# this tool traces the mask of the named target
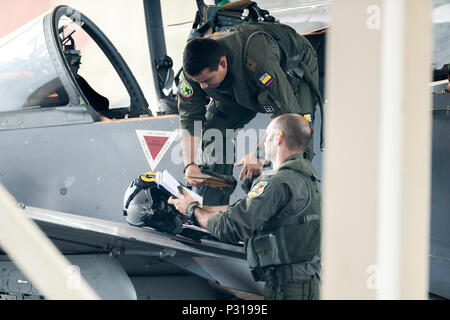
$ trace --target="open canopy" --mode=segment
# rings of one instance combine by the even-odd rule
[[[0,40],[0,112],[67,106],[84,106],[95,119],[102,115],[108,117],[123,118],[126,114],[131,117],[149,114],[148,105],[133,75],[123,59],[112,44],[95,24],[80,12],[66,6],[60,6],[42,15]],[[108,74],[108,82],[97,80],[96,74]]]

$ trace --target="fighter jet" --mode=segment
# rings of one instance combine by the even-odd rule
[[[1,40],[0,49],[0,113],[1,149],[0,172],[1,182],[23,206],[24,213],[35,221],[101,297],[105,299],[214,299],[218,297],[262,297],[262,283],[256,283],[251,276],[243,247],[206,239],[197,239],[129,225],[122,213],[124,194],[132,180],[142,172],[169,170],[178,180],[183,181],[183,167],[178,140],[179,115],[153,115],[139,85],[123,58],[101,30],[84,14],[68,6],[60,6],[40,16]],[[127,99],[103,96],[95,90],[96,85],[85,74],[83,67],[89,65],[92,54],[103,54],[127,93]],[[4,299],[38,299],[42,297],[36,289],[3,253],[0,268],[0,293]],[[156,83],[159,93],[173,105],[175,94],[163,95],[173,80],[170,59],[165,55],[155,69],[164,81]],[[159,39],[151,29],[157,22],[162,23],[159,2],[145,1],[149,32],[154,39]]]
[[[143,0],[155,86],[164,109],[160,114],[153,114],[141,89],[126,62],[105,34],[82,12],[67,6],[59,6],[33,20],[0,41],[0,181],[23,207],[24,214],[34,220],[101,297],[105,299],[181,299],[262,298],[263,283],[254,281],[249,270],[243,246],[222,243],[212,238],[175,235],[150,228],[129,225],[122,213],[124,193],[135,178],[145,171],[169,171],[178,181],[184,181],[178,134],[179,123],[173,86],[176,76],[171,58],[166,53],[160,2]],[[444,160],[450,151],[442,142],[442,137],[448,137],[448,113],[442,111],[443,104],[448,106],[449,94],[436,90],[436,102],[433,112],[434,123],[433,148],[433,196],[438,197],[439,208],[432,207],[433,217],[448,224],[449,199],[442,194],[450,171]],[[291,12],[298,16],[296,30],[306,35],[318,53],[322,94],[324,90],[326,40],[328,4],[312,8],[293,7]],[[0,252],[0,299],[45,299],[4,253]],[[103,54],[107,66],[94,66],[112,68],[115,76],[123,85],[126,96],[103,96],[98,88],[103,86],[87,76],[85,65],[92,69],[91,55]],[[234,8],[228,11],[210,5],[214,27],[218,29],[255,19],[270,18],[269,12],[256,6],[247,11]],[[449,287],[442,280],[442,269],[438,269],[431,280],[431,292],[450,298]],[[245,127],[264,130],[270,115],[259,115]],[[208,8],[198,0],[199,11],[196,31],[206,24]],[[433,246],[432,232],[432,250],[448,250],[448,232],[443,239],[446,244]],[[314,165],[321,171],[321,154],[317,147]],[[446,267],[434,255],[431,261],[435,269]],[[231,198],[232,202],[244,196],[244,192],[238,189]],[[235,139],[245,139],[245,134],[239,133]],[[314,131],[318,142],[319,130]],[[318,113],[317,124],[322,121]]]

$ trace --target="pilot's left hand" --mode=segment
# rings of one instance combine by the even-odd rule
[[[184,215],[188,214],[187,213],[187,207],[188,207],[190,203],[195,202],[195,200],[186,192],[184,192],[183,196],[185,197],[178,199],[171,196],[168,200],[168,203],[174,205],[177,210]]]

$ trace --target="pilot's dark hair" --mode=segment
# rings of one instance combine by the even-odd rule
[[[184,70],[188,75],[192,76],[196,76],[200,74],[205,68],[209,68],[211,72],[212,71],[217,71],[220,58],[225,56],[225,51],[218,41],[208,38],[197,38],[188,42],[184,51],[183,56],[183,66]]]
[[[276,129],[283,131],[283,136],[285,140],[287,148],[291,150],[305,151],[312,138],[312,130],[310,124],[303,116],[296,114],[284,114],[272,120],[276,122]]]

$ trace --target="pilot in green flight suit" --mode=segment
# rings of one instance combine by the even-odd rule
[[[266,299],[319,299],[321,218],[321,198],[317,183],[317,174],[310,161],[304,158],[303,154],[312,136],[310,125],[301,115],[286,114],[272,120],[268,128],[265,141],[266,159],[271,161],[276,172],[271,176],[260,176],[254,184],[247,196],[231,206],[199,207],[199,203],[187,196],[182,199],[169,198],[169,203],[174,204],[177,210],[184,214],[194,214],[200,225],[220,240],[233,243],[244,242],[250,269],[256,281],[266,281],[264,295]]]
[[[318,99],[318,70],[316,53],[308,41],[288,26],[278,23],[246,23],[231,28],[226,31],[190,41],[186,46],[183,57],[184,70],[178,84],[178,107],[180,116],[181,140],[186,174],[199,174],[200,170],[197,164],[204,165],[208,169],[220,174],[233,176],[233,163],[226,163],[227,156],[226,150],[234,150],[226,146],[234,142],[226,139],[226,129],[240,129],[259,113],[270,113],[274,117],[287,113],[301,114],[313,124],[315,106]],[[202,139],[202,160],[196,161],[195,152],[200,141],[198,137],[202,132],[195,132],[193,124],[197,121],[202,124],[203,134],[207,129],[219,129],[223,136],[223,159],[218,159],[213,156],[213,140]],[[206,205],[219,205],[228,204],[230,194],[213,188],[205,187],[201,190]],[[305,159],[313,159],[312,141],[305,152]],[[200,183],[187,177],[187,183],[199,187]]]

